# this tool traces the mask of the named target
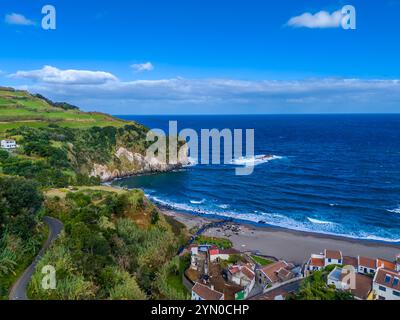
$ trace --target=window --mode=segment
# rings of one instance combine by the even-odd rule
[[[400,292],[398,291],[393,290],[393,295],[400,297]]]
[[[342,264],[342,260],[340,258],[338,261],[339,264]]]
[[[386,283],[390,283],[391,279],[391,276],[390,275],[386,275],[384,281]]]
[[[385,292],[386,292],[386,287],[383,286],[379,286],[379,290]]]
[[[393,286],[397,286],[399,283],[399,278],[394,278],[393,282]]]
[[[331,263],[331,258],[330,259],[329,257],[328,262]]]

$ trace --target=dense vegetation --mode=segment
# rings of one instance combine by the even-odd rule
[[[181,282],[181,276],[189,260],[176,257],[177,248],[186,240],[185,227],[170,217],[164,217],[146,198],[140,190],[126,191],[100,186],[100,178],[90,176],[94,164],[105,164],[112,169],[124,165],[114,152],[121,146],[131,152],[144,154],[149,142],[145,142],[148,129],[134,122],[127,122],[104,114],[81,112],[78,107],[65,103],[54,102],[40,95],[32,95],[27,92],[0,87],[0,139],[14,139],[20,147],[11,151],[0,150],[0,299],[5,299],[11,286],[37,254],[47,236],[47,227],[41,222],[44,215],[56,217],[64,223],[65,229],[40,262],[29,288],[29,296],[39,299],[150,299],[155,298],[182,299],[187,298],[187,293]],[[57,290],[44,291],[41,286],[41,267],[49,264],[56,268]]]
[[[43,196],[37,187],[37,183],[20,178],[0,176],[0,298],[6,298],[8,289],[15,279],[17,274],[30,264],[34,256],[39,250],[46,235],[43,225],[40,221]]]
[[[335,266],[332,265],[327,267],[321,271],[316,271],[310,276],[305,279],[302,284],[300,289],[297,293],[290,296],[289,299],[298,300],[354,300],[353,294],[349,291],[338,290],[333,286],[327,286],[327,278],[328,274],[332,271]]]
[[[137,299],[156,298],[183,299],[185,295],[172,279],[179,273],[179,258],[174,258],[178,247],[184,242],[183,233],[173,233],[181,228],[172,227],[158,212],[157,208],[145,198],[143,192],[138,190],[114,192],[105,191],[105,187],[101,188],[80,189],[74,192],[61,191],[49,193],[45,203],[45,213],[64,221],[65,232],[56,242],[41,261],[29,289],[31,297],[37,299]],[[57,290],[42,290],[41,285],[42,275],[40,271],[44,265],[53,265],[57,272]]]
[[[133,123],[120,128],[112,127],[93,127],[85,130],[67,128],[54,125],[42,128],[22,127],[8,130],[7,135],[17,140],[21,147],[13,154],[0,150],[0,172],[10,175],[16,175],[35,180],[43,186],[56,187],[65,187],[71,185],[95,185],[101,182],[95,177],[89,178],[90,171],[93,163],[105,163],[121,161],[114,156],[114,151],[117,145],[123,145],[131,150],[143,154],[147,145],[145,139],[146,129],[141,126]]]

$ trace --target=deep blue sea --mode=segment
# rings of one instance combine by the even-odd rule
[[[272,226],[358,238],[391,242],[400,242],[400,115],[267,115],[223,116],[120,116],[125,119],[135,120],[151,128],[167,129],[169,120],[178,120],[178,129],[191,128],[198,130],[217,128],[255,129],[255,155],[272,154],[278,158],[257,165],[252,176],[235,176],[234,165],[198,165],[184,168],[175,172],[127,178],[113,183],[130,188],[137,187],[143,189],[153,201],[176,209],[199,214],[209,214],[234,218]]]

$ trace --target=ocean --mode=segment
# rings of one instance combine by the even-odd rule
[[[257,163],[252,174],[247,176],[236,176],[234,168],[237,164],[189,166],[176,171],[163,174],[138,176],[114,181],[113,184],[131,188],[141,188],[155,203],[190,213],[227,217],[257,224],[362,239],[400,243],[400,115],[258,115],[178,116],[118,116],[122,118],[137,121],[151,128],[160,128],[167,131],[169,120],[178,121],[178,129],[191,128],[197,131],[201,129],[255,129],[255,155],[274,154],[274,159]]]

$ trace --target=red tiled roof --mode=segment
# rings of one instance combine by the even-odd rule
[[[325,260],[322,258],[311,258],[310,261],[310,265],[313,266],[320,267],[324,267],[325,265]]]
[[[344,266],[348,266],[349,265],[355,267],[353,268],[358,268],[358,259],[354,257],[344,256],[343,259],[343,264]]]
[[[337,260],[342,259],[342,255],[341,251],[335,250],[325,250],[325,257],[329,259],[329,258],[331,259],[335,259]]]
[[[372,284],[373,280],[369,277],[361,274],[355,273],[355,288],[350,290],[354,295],[356,297],[363,300],[366,300],[368,296],[372,289]],[[342,273],[341,276],[341,281],[345,280],[343,279],[346,275],[346,273]]]
[[[232,274],[234,274],[240,271],[239,267],[237,266],[232,266],[229,268],[229,272]]]
[[[217,249],[210,249],[209,252],[210,255],[218,255],[219,254],[219,250]]]
[[[209,287],[205,285],[199,283],[195,283],[195,284],[192,289],[193,293],[194,292],[203,299],[206,300],[221,300],[224,296],[223,294],[217,291],[213,290]]]
[[[380,268],[379,267],[375,275],[374,280],[377,284],[385,286],[400,291],[400,272],[398,272],[391,270]],[[390,281],[385,281],[388,279]],[[397,281],[393,280],[397,279]]]
[[[261,269],[260,270],[269,278],[272,283],[278,282],[279,281],[279,277],[277,275],[277,271],[278,273],[279,269],[287,267],[288,264],[284,261],[279,261],[274,263],[273,263],[264,267]]]
[[[396,264],[393,262],[382,259],[377,259],[377,267],[383,267],[383,268],[391,270],[395,270],[396,268]]]
[[[376,260],[368,257],[364,257],[360,256],[358,258],[358,265],[360,266],[367,267],[372,269],[376,269]]]
[[[244,265],[241,269],[241,272],[245,275],[251,280],[253,280],[255,276],[255,274],[252,270],[245,266]]]

